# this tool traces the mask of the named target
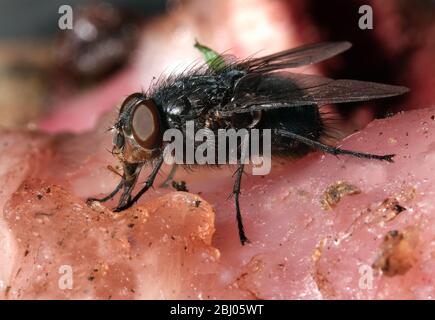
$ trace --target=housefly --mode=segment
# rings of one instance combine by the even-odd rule
[[[158,82],[146,93],[133,93],[125,99],[120,109],[118,118],[112,129],[113,133],[113,152],[119,159],[123,166],[122,179],[113,191],[104,198],[88,200],[103,202],[113,198],[118,192],[122,191],[118,205],[114,211],[120,212],[132,206],[152,185],[164,161],[164,151],[165,143],[162,137],[166,129],[177,129],[186,134],[186,120],[193,120],[196,129],[207,128],[216,133],[218,129],[245,128],[249,133],[253,129],[271,129],[271,148],[272,156],[290,157],[317,150],[336,155],[346,155],[361,158],[392,162],[394,154],[380,155],[363,153],[339,148],[327,144],[324,139],[328,132],[327,122],[321,111],[322,106],[329,104],[364,101],[401,95],[409,90],[404,87],[353,80],[335,80],[316,75],[290,73],[287,69],[313,64],[332,57],[350,48],[351,44],[347,42],[328,42],[308,45],[257,58],[252,58],[239,61],[224,60],[221,56],[216,57],[214,64],[206,64],[184,73]],[[248,241],[244,230],[239,202],[241,181],[245,165],[240,161],[235,172],[233,191],[240,242],[243,244]],[[143,165],[152,165],[152,170],[144,185],[136,195],[131,195]]]

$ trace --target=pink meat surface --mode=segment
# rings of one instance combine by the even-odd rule
[[[33,133],[3,133],[1,139],[1,177],[3,188],[0,200],[3,214],[0,224],[1,262],[0,282],[3,298],[245,298],[272,299],[315,298],[430,298],[434,296],[434,206],[433,202],[435,159],[435,109],[425,109],[402,113],[388,119],[375,121],[362,131],[345,140],[341,147],[368,152],[396,153],[394,164],[314,153],[296,162],[275,161],[271,174],[264,176],[246,176],[243,181],[241,203],[250,244],[241,246],[238,240],[233,202],[224,200],[230,194],[232,183],[231,170],[199,169],[191,173],[179,171],[175,179],[185,180],[191,194],[157,187],[145,195],[137,206],[119,215],[108,210],[114,205],[89,207],[84,203],[87,196],[108,193],[120,178],[106,167],[117,164],[106,149],[110,144],[110,137],[101,131],[75,136],[46,136]],[[71,266],[73,277],[73,289],[59,289],[60,267]],[[340,180],[344,190],[334,187]],[[355,191],[345,195],[347,188]]]

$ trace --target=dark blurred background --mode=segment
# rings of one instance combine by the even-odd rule
[[[89,5],[93,1],[85,0],[45,0],[41,1],[27,0],[2,0],[0,3],[0,38],[5,39],[25,39],[37,37],[42,38],[53,37],[57,31],[57,22],[59,18],[58,9],[61,5],[69,5],[73,7],[77,7],[81,5]],[[164,12],[168,2],[164,0],[109,0],[104,2],[106,2],[123,9],[138,11],[145,16],[149,16]]]
[[[281,50],[298,45],[320,41],[345,40],[353,43],[353,48],[342,55],[319,65],[317,71],[334,78],[349,78],[409,86],[411,93],[405,96],[369,104],[357,104],[337,107],[351,130],[360,128],[376,117],[384,117],[402,110],[430,107],[435,106],[435,0],[300,0],[296,1],[286,0],[109,0],[105,1],[65,0],[36,1],[32,0],[1,0],[0,5],[0,127],[35,127],[50,131],[89,128],[93,122],[88,120],[94,111],[95,119],[105,110],[110,110],[118,100],[130,92],[148,84],[151,78],[160,74],[182,59],[197,58],[192,48],[195,38],[220,51],[228,50],[241,58],[262,50]],[[65,31],[58,28],[60,5],[71,5],[74,9],[75,29]],[[361,30],[358,26],[361,5],[369,5],[373,8],[374,30]],[[124,77],[116,76],[128,69]],[[89,113],[82,117],[83,110]]]

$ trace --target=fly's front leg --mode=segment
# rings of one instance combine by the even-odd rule
[[[118,207],[126,203],[131,200],[131,193],[136,182],[142,165],[134,164],[124,164],[124,173],[121,180],[112,192],[108,195],[102,198],[88,198],[86,202],[88,205],[95,201],[102,203],[111,200],[122,188],[123,190],[118,206]]]
[[[120,200],[120,202],[117,208],[115,208],[114,212],[119,212],[129,208],[136,202],[137,202],[142,195],[150,188],[151,188],[158,173],[164,161],[164,160],[163,153],[159,158],[153,169],[151,173],[148,177],[143,188],[131,199],[131,195],[132,187],[133,189],[135,182],[128,193],[128,198],[122,199],[122,204]]]
[[[115,188],[110,194],[105,197],[101,198],[88,198],[86,202],[89,204],[95,201],[103,203],[111,199],[120,191],[124,184],[125,180],[124,175],[121,180]]]
[[[124,164],[124,176],[123,191],[119,200],[118,205],[113,211],[117,212],[121,210],[117,210],[130,202],[131,200],[131,194],[136,183],[141,170],[142,166],[141,164]]]
[[[172,165],[170,172],[164,182],[162,182],[160,186],[161,188],[165,188],[169,187],[169,182],[173,181],[175,174],[177,170],[177,165],[176,163]]]
[[[249,241],[245,233],[242,218],[239,202],[239,198],[241,185],[241,180],[244,170],[244,164],[239,164],[236,173],[236,177],[235,182],[233,188],[233,192],[235,201],[236,213],[236,217],[238,228],[239,234],[239,238],[242,245]]]

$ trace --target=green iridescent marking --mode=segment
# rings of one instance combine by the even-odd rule
[[[218,71],[225,67],[226,65],[224,58],[222,56],[212,49],[200,43],[196,40],[195,39],[195,43],[194,47],[200,51],[204,58],[206,62],[212,70],[217,71]]]

